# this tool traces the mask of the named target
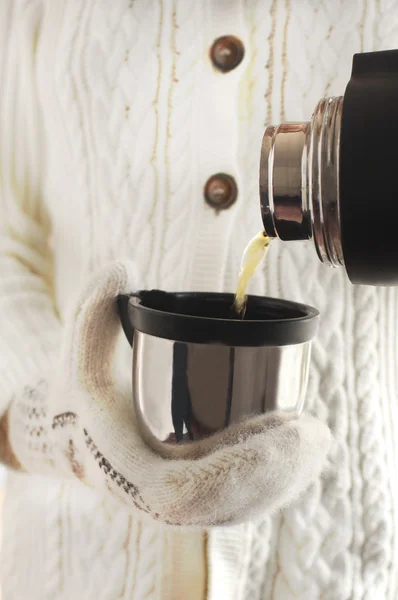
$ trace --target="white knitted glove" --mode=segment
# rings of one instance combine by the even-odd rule
[[[121,327],[116,302],[117,294],[130,292],[138,286],[132,263],[116,262],[104,269],[88,283],[77,304],[67,317],[58,372],[50,385],[43,379],[33,388],[25,388],[21,398],[14,400],[9,417],[10,440],[13,451],[26,470],[77,478],[100,491],[114,495],[131,508],[135,507],[155,519],[168,524],[205,526],[239,522],[279,508],[287,504],[320,475],[331,440],[329,429],[320,421],[307,415],[295,420],[277,413],[259,417],[228,429],[216,438],[198,442],[191,448],[187,444],[187,458],[174,460],[165,459],[153,452],[143,441],[137,427],[130,389],[112,376],[111,362]]]

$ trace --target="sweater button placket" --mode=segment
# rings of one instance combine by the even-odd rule
[[[218,173],[211,176],[205,184],[204,193],[205,200],[209,206],[215,209],[217,215],[220,210],[225,210],[234,204],[236,200],[238,192],[236,181],[232,176],[225,173]],[[210,49],[210,57],[215,68],[223,73],[228,73],[237,67],[243,59],[244,55],[244,47],[242,42],[236,37],[232,35],[218,37],[213,43]]]
[[[192,210],[195,216],[195,226],[192,243],[194,249],[188,272],[190,288],[200,291],[211,289],[220,291],[225,288],[226,270],[230,263],[229,236],[237,215],[241,174],[241,161],[239,140],[241,120],[240,109],[240,84],[245,68],[246,54],[244,40],[247,33],[243,7],[238,14],[232,12],[229,3],[213,2],[211,6],[211,18],[206,14],[206,33],[203,37],[205,63],[200,64],[200,82],[194,99],[197,139],[195,147],[196,171],[196,182],[201,192],[201,207],[198,202]],[[233,31],[236,35],[224,35]]]

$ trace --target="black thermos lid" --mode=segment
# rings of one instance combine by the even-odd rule
[[[358,54],[354,56],[351,80],[348,84],[344,97],[340,144],[340,209],[342,244],[346,270],[352,283],[376,285],[398,285],[398,187],[397,183],[398,169],[398,50]]]

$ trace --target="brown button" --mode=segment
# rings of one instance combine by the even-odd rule
[[[213,43],[210,51],[210,55],[214,66],[223,72],[229,72],[238,66],[242,60],[244,55],[244,47],[241,41],[235,37],[230,35],[217,38]]]
[[[205,186],[204,193],[206,202],[217,211],[223,210],[229,208],[236,201],[238,189],[234,178],[227,174],[223,173],[217,173],[209,178]]]

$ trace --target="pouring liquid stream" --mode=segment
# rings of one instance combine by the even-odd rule
[[[247,302],[247,287],[250,280],[261,262],[265,257],[267,251],[272,238],[268,237],[263,230],[261,231],[249,242],[244,251],[241,262],[238,282],[233,307],[233,313],[235,318],[244,319]]]

